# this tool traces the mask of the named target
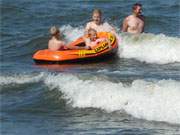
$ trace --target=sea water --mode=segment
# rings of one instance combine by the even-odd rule
[[[148,1],[142,0],[138,1],[143,5],[143,13],[145,17],[145,32],[139,36],[121,32],[120,27],[125,16],[131,14],[131,7],[137,1],[113,0],[74,0],[70,1],[60,0],[41,0],[37,1],[27,0],[8,0],[0,2],[1,16],[1,36],[0,41],[1,54],[0,91],[1,106],[0,117],[0,130],[2,135],[29,135],[36,134],[40,135],[83,134],[116,134],[120,135],[133,134],[154,135],[165,134],[169,135],[180,134],[180,37],[180,4],[179,0],[174,0],[158,1],[154,0]],[[120,39],[117,56],[112,59],[98,62],[51,65],[36,65],[32,59],[32,55],[38,50],[47,48],[47,44],[49,37],[48,30],[53,25],[59,26],[63,35],[62,37],[66,42],[70,42],[83,35],[85,25],[91,18],[91,13],[94,8],[102,9],[104,22],[108,23],[114,26]]]

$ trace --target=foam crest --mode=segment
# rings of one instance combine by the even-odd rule
[[[161,121],[180,124],[180,83],[176,81],[172,80],[163,80],[155,82],[147,82],[143,80],[136,80],[129,86],[125,85],[122,83],[114,83],[107,80],[96,79],[94,80],[84,80],[72,75],[59,75],[49,75],[44,81],[47,86],[52,87],[56,87],[64,94],[64,98],[75,107],[84,108],[88,107],[99,108],[107,111],[108,112],[125,110],[129,114],[137,118],[140,118],[148,120]]]
[[[41,80],[44,76],[44,73],[41,73],[37,75],[29,75],[23,74],[25,75],[19,75],[5,76],[0,76],[0,85],[4,85],[15,84],[21,84],[28,83],[37,82]]]
[[[149,63],[165,64],[169,63],[180,62],[180,38],[173,37],[169,37],[162,34],[157,35],[151,34],[142,34],[138,36],[136,35],[131,35],[127,34],[129,35],[123,35],[122,39],[122,43],[120,45],[119,49],[120,57],[125,58],[133,58],[138,60],[141,61]]]

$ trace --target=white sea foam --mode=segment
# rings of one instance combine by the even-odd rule
[[[56,88],[63,93],[64,99],[74,107],[85,108],[90,107],[102,109],[110,113],[114,111],[125,111],[129,114],[137,118],[145,119],[147,120],[162,121],[171,123],[180,124],[180,82],[173,80],[162,80],[155,82],[149,82],[142,80],[137,80],[133,81],[131,85],[125,85],[122,83],[115,83],[99,77],[89,80],[85,79],[83,76],[77,77],[76,75],[66,74],[59,74],[42,73],[35,75],[16,75],[4,77],[2,75],[0,78],[0,85],[18,84],[31,83],[42,81],[49,87],[49,90]]]
[[[132,58],[149,63],[165,64],[167,63],[180,62],[180,38],[170,37],[166,36],[162,34],[157,35],[151,34],[141,34],[140,36],[132,35],[124,35],[122,38],[122,42],[120,45],[120,57],[127,58]]]
[[[0,76],[0,85],[4,85],[15,84],[19,84],[30,83],[37,82],[43,78],[44,77],[44,73],[41,73],[37,75],[25,75],[27,74],[21,75],[6,76]]]
[[[84,32],[84,28],[82,27],[77,27],[75,28],[69,25],[65,26],[63,26],[60,28],[63,33],[65,36],[65,37],[68,41],[69,42],[73,41],[80,37],[81,36],[83,36]]]
[[[119,44],[119,56],[123,58],[131,58],[141,61],[149,63],[165,64],[169,63],[180,62],[180,38],[176,37],[171,37],[161,34],[157,35],[153,34],[147,34],[149,33],[139,35],[138,37],[137,35],[125,34],[120,33],[118,34],[121,40]],[[84,29],[81,25],[81,27],[73,27],[69,25],[65,26],[64,25],[61,29],[63,32],[66,38],[69,42],[74,40],[83,35],[84,31]]]
[[[148,120],[161,121],[172,123],[180,124],[180,82],[172,80],[163,80],[155,82],[147,82],[143,80],[134,80],[130,86],[124,85],[121,83],[114,83],[107,80],[95,79],[97,80],[84,80],[77,77],[73,75],[60,75],[49,75],[44,81],[47,86],[52,87],[56,87],[64,94],[64,98],[71,103],[73,107],[77,107],[82,108],[90,107],[102,109],[108,112],[119,111],[124,110],[129,114],[137,118],[140,118]]]

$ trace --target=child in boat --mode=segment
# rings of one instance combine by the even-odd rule
[[[56,26],[52,26],[50,29],[50,33],[52,37],[51,38],[48,43],[48,49],[52,51],[65,50],[69,49],[74,50],[90,49],[86,46],[84,47],[73,46],[69,45],[65,45],[65,42],[61,40],[60,39],[60,31]]]
[[[88,30],[88,38],[86,37],[84,38],[86,46],[90,48],[88,49],[92,49],[99,43],[105,41],[107,41],[109,45],[109,47],[111,47],[110,42],[107,38],[98,38],[97,35],[97,31],[95,29],[91,28],[89,29]]]
[[[56,51],[60,50],[69,49],[65,46],[65,42],[61,40],[60,39],[60,31],[56,26],[52,26],[50,29],[50,33],[52,37],[51,38],[48,43],[48,49],[52,51]]]
[[[121,38],[120,37],[116,32],[115,28],[108,23],[107,22],[103,22],[102,19],[102,13],[100,9],[94,9],[92,15],[92,20],[86,24],[85,30],[85,34],[87,34],[89,29],[91,28],[96,30],[98,32],[110,32],[115,35],[118,41],[121,41]]]

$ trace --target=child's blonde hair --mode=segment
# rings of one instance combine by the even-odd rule
[[[60,32],[61,31],[57,28],[59,27],[53,26],[50,28],[50,34],[53,36]]]
[[[88,34],[92,31],[96,33],[98,32],[94,29],[93,28],[89,28],[88,30]]]

